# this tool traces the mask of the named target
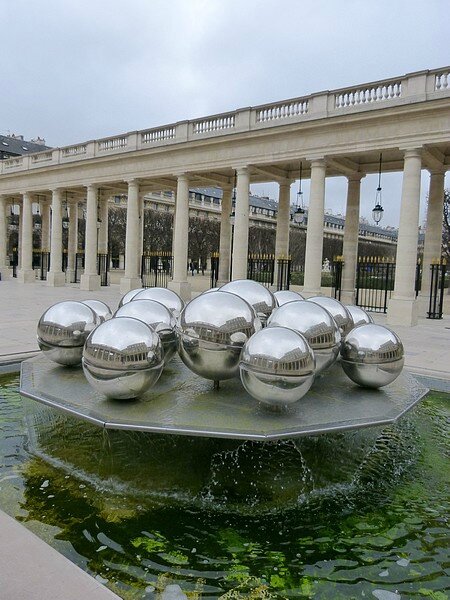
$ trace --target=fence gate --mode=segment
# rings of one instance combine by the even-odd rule
[[[356,275],[356,305],[366,310],[387,313],[387,304],[394,288],[395,272],[395,263],[384,258],[372,257],[360,257],[358,261]]]
[[[219,269],[219,254],[220,253],[216,252],[211,254],[211,269],[210,284],[210,288],[213,288],[217,286],[218,277]]]
[[[40,280],[42,281],[47,279],[47,275],[49,270],[50,270],[50,252],[46,251],[40,253]]]
[[[342,278],[342,274],[344,263],[343,258],[339,256],[334,259],[331,265],[332,281],[332,291],[334,298],[340,301],[341,300]]]
[[[84,252],[78,252],[77,254],[76,252],[75,262],[74,281],[70,283],[79,283],[80,281],[81,275],[85,265],[85,256]]]
[[[431,273],[431,281],[429,303],[429,309],[427,313],[427,318],[432,319],[442,319],[443,311],[443,299],[445,286],[446,266],[446,260],[442,259],[434,262],[430,265]]]
[[[108,278],[109,264],[109,254],[98,253],[97,256],[97,274],[100,275],[100,286],[108,286],[109,284]]]
[[[17,249],[14,249],[11,255],[10,262],[10,267],[12,267],[12,274],[14,278],[17,278],[18,258],[18,253]]]
[[[277,291],[282,290],[289,290],[290,285],[291,265],[291,258],[278,258],[277,261],[277,283],[276,285]]]
[[[274,281],[274,270],[275,260],[274,255],[249,255],[248,260],[247,279],[257,281],[267,287],[273,286]]]
[[[142,287],[167,287],[168,283],[172,277],[173,261],[173,256],[168,252],[156,252],[142,255],[141,266],[141,271]]]

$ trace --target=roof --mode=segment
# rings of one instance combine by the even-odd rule
[[[267,197],[263,197],[254,195],[249,195],[249,202],[250,206],[261,208],[265,208],[270,210],[277,211],[278,209],[278,203],[274,200]],[[204,195],[209,197],[218,198],[222,198],[223,192],[221,188],[211,187],[197,187],[195,188],[191,188],[190,191],[195,193]]]
[[[49,149],[50,147],[37,143],[7,136],[0,135],[0,152],[5,152],[9,154],[16,155],[21,155],[34,153],[44,151]]]

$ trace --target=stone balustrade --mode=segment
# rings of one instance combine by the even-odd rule
[[[78,160],[89,160],[98,156],[143,150],[151,145],[153,147],[222,135],[245,132],[254,129],[269,128],[293,123],[377,109],[414,102],[429,101],[450,95],[450,66],[434,70],[415,72],[403,76],[357,86],[322,92],[299,98],[238,110],[191,121],[184,121],[155,128],[129,133],[52,150],[0,161],[0,174],[5,174]]]

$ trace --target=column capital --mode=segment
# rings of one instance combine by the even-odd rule
[[[280,188],[283,187],[288,187],[290,188],[294,180],[290,179],[279,179],[278,182]]]
[[[232,167],[236,172],[237,175],[245,175],[245,174],[249,175],[249,166],[247,165],[239,165],[241,166]]]
[[[420,147],[415,147],[413,148],[400,148],[401,151],[403,151],[405,160],[407,158],[417,157],[420,158],[422,157],[422,148]]]
[[[441,168],[430,168],[428,169],[430,176],[431,176],[435,177],[440,176],[443,178],[444,178],[446,173],[446,169],[444,166]]]
[[[139,186],[140,182],[140,180],[136,178],[132,178],[124,180],[127,184],[129,186]]]
[[[177,181],[189,181],[190,175],[188,172],[178,172],[173,174],[176,177]]]
[[[359,182],[367,175],[364,173],[355,172],[355,173],[350,174],[347,176],[347,180],[350,182],[351,181],[357,181]]]

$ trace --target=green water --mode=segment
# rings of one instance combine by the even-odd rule
[[[260,443],[187,438],[115,431],[108,433],[18,396],[18,376],[0,376],[0,507],[124,598],[157,598],[168,583],[178,583],[190,599],[273,598],[376,598],[387,600],[398,598],[427,598],[443,600],[449,597],[450,560],[448,551],[449,479],[449,434],[450,396],[433,392],[412,413],[395,426],[273,443]]]

